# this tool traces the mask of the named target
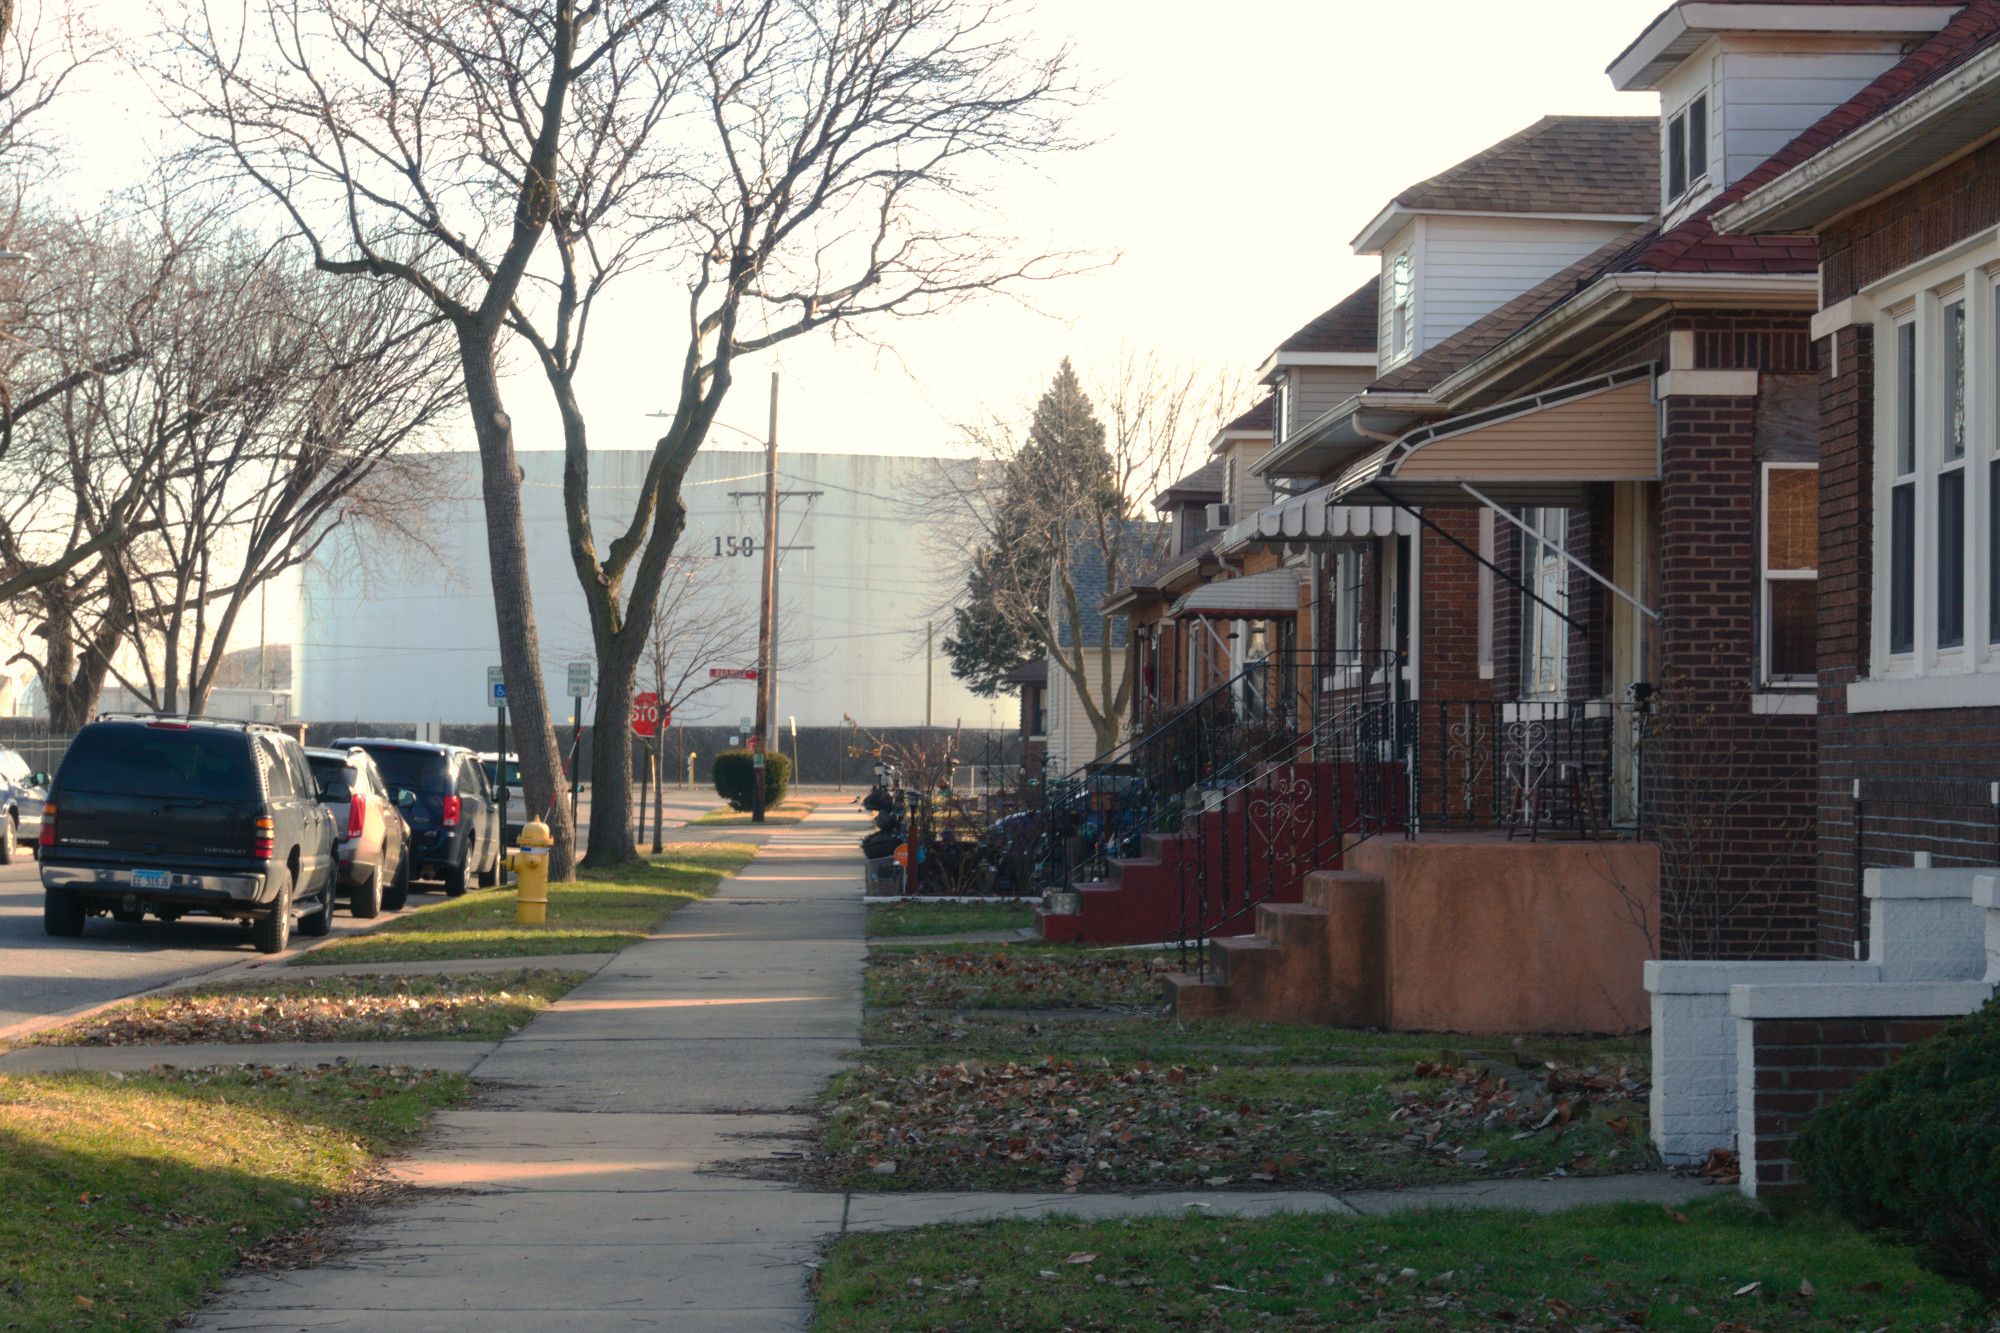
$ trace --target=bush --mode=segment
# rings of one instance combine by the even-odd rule
[[[1864,1078],[1852,1091],[1812,1117],[1793,1144],[1793,1157],[1818,1198],[1860,1227],[1888,1231],[1922,1246],[1930,1266],[1991,1296],[2000,1296],[2000,1000],[1905,1052],[1893,1066]]]
[[[743,748],[718,753],[713,764],[713,779],[716,792],[738,811],[751,810],[755,769],[751,752]],[[768,810],[782,801],[789,787],[791,759],[781,752],[767,752],[765,758],[765,805]]]

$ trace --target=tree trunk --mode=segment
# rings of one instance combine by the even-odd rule
[[[95,713],[108,672],[111,654],[117,644],[117,633],[102,626],[90,640],[78,645],[75,622],[65,600],[47,621],[48,642],[44,669],[38,674],[48,708],[52,734],[72,734],[86,724]]]
[[[645,636],[626,632],[611,643],[597,645],[598,683],[593,715],[592,806],[588,851],[583,863],[591,868],[612,867],[640,859],[633,831],[631,782],[633,745],[630,721],[639,653]]]
[[[497,380],[493,331],[462,325],[459,331],[460,354],[467,399],[479,445],[490,573],[502,665],[508,688],[508,704],[527,808],[532,817],[545,811],[555,845],[551,853],[550,878],[565,881],[575,878],[575,828],[572,812],[562,796],[562,761],[541,669],[541,657],[533,608],[520,495],[520,473],[513,446],[510,419],[505,411]]]

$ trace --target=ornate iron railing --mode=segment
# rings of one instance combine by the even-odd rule
[[[1497,830],[1532,838],[1550,832],[1599,837],[1620,821],[1623,810],[1637,811],[1636,764],[1627,765],[1633,776],[1623,779],[1614,751],[1619,726],[1628,724],[1629,710],[1597,702],[1420,700],[1409,703],[1408,768],[1414,814],[1409,831],[1465,829]],[[1614,800],[1622,779],[1631,789],[1629,801]]]
[[[1319,659],[1308,653],[1275,654],[1253,663],[1137,737],[1062,778],[1045,782],[1040,815],[1033,823],[1033,882],[1040,888],[1063,889],[1104,878],[1112,858],[1136,854],[1146,834],[1178,831],[1185,813],[1202,802],[1204,793],[1224,788],[1317,729],[1322,696]],[[1342,679],[1385,680],[1388,654],[1350,654],[1337,665]]]

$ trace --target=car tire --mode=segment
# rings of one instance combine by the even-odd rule
[[[399,912],[407,906],[411,885],[411,865],[406,847],[399,860],[396,871],[389,886],[382,896],[382,905],[384,911]]]
[[[283,952],[289,944],[292,920],[292,905],[293,885],[288,871],[281,882],[278,894],[270,908],[252,920],[253,942],[260,953],[275,954]]]
[[[478,884],[481,889],[488,889],[496,887],[500,882],[500,851],[496,845],[490,858],[490,868],[482,869],[478,875]]]
[[[63,938],[74,938],[83,935],[86,912],[82,901],[67,891],[46,888],[44,906],[44,929],[47,936]]]
[[[379,913],[383,904],[383,889],[384,867],[378,862],[365,884],[356,885],[351,888],[349,908],[351,916],[358,919],[374,919]]]
[[[330,875],[320,895],[319,904],[315,909],[300,916],[297,927],[299,935],[309,938],[319,938],[327,935],[331,928],[335,902],[334,879]]]
[[[18,859],[18,838],[17,817],[9,811],[4,818],[0,818],[0,865],[11,865]]]
[[[449,898],[461,897],[467,892],[468,884],[472,877],[467,860],[470,854],[469,846],[462,851],[459,861],[445,867],[442,878],[445,895]]]

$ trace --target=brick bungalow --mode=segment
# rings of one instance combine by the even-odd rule
[[[1775,153],[1713,214],[1721,244],[1817,241],[1819,290],[1813,322],[1820,405],[1816,719],[1818,755],[1815,963],[1658,965],[1651,970],[1655,1047],[1654,1138],[1670,1161],[1732,1147],[1741,1155],[1743,1188],[1752,1194],[1795,1187],[1789,1143],[1811,1111],[1949,1019],[1989,1001],[2000,978],[2000,913],[1992,876],[2000,849],[2000,433],[2000,3],[1978,0],[1962,5],[1874,6],[1883,21],[1924,28],[1878,75]]]

